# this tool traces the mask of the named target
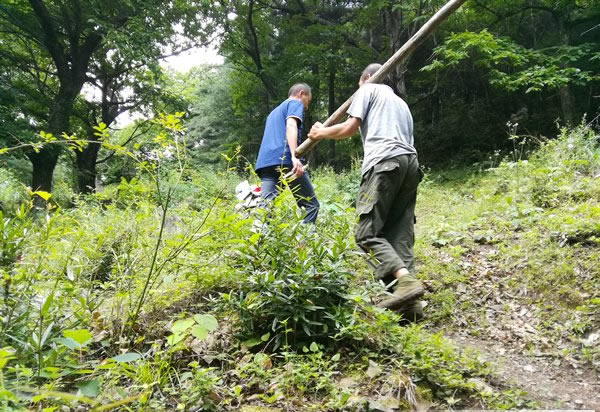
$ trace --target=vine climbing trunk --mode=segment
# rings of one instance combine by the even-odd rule
[[[369,83],[375,83],[379,82],[387,76],[408,58],[432,33],[444,20],[466,2],[466,0],[450,0],[428,21],[382,66],[378,72],[369,79]],[[340,121],[346,113],[349,107],[352,102],[353,96],[345,102],[322,124],[327,127]],[[302,156],[314,148],[318,142],[309,138],[296,149],[296,156]]]

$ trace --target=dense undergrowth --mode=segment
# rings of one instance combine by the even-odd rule
[[[596,286],[600,278],[600,151],[597,135],[589,129],[580,128],[569,132],[563,131],[560,138],[546,142],[526,159],[519,153],[514,161],[506,161],[487,171],[442,183],[443,175],[437,176],[425,184],[421,193],[420,212],[422,216],[417,250],[422,264],[421,276],[430,282],[433,320],[443,327],[449,319],[472,335],[507,341],[517,341],[526,351],[564,358],[575,364],[593,366],[600,371],[600,354],[597,343],[586,339],[600,328],[600,297]]]
[[[26,189],[2,169],[0,234],[1,254],[0,406],[6,410],[56,410],[63,406],[102,410],[237,410],[252,406],[267,406],[290,410],[365,410],[369,407],[409,409],[425,403],[443,407],[512,408],[530,405],[518,390],[487,384],[494,367],[479,360],[477,354],[457,349],[432,328],[459,326],[471,333],[495,337],[507,317],[526,308],[531,332],[519,337],[532,349],[540,342],[579,362],[599,365],[598,348],[581,342],[599,326],[600,295],[595,287],[600,277],[600,151],[595,133],[582,127],[545,143],[525,160],[523,154],[483,171],[459,174],[430,174],[423,183],[418,204],[418,243],[419,275],[429,286],[426,324],[402,326],[400,317],[371,305],[383,291],[353,244],[352,231],[355,219],[352,202],[358,186],[358,168],[340,177],[329,170],[318,170],[313,177],[322,208],[316,227],[302,225],[290,194],[282,195],[270,211],[235,212],[234,185],[241,179],[231,171],[207,172],[188,170],[183,162],[173,164],[179,175],[157,173],[108,187],[68,208],[32,209]]]

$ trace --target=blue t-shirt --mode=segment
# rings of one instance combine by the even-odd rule
[[[260,169],[272,166],[288,166],[292,165],[290,148],[287,143],[286,136],[286,123],[288,118],[292,117],[298,120],[298,145],[300,145],[302,118],[304,107],[301,101],[293,99],[287,99],[272,111],[267,118],[263,136],[255,168],[256,172]]]

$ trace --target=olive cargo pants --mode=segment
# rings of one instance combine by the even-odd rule
[[[417,155],[401,155],[396,157],[379,162],[362,177],[357,200],[357,212],[359,216],[359,220],[355,230],[355,238],[357,245],[367,252],[372,254],[376,261],[375,276],[379,279],[384,279],[399,269],[407,268],[412,275],[414,268],[414,256],[413,252],[414,236],[415,209],[418,185],[421,179]]]

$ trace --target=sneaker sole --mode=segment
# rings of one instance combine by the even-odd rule
[[[397,309],[407,302],[420,297],[424,295],[425,290],[423,286],[418,286],[418,287],[408,292],[403,296],[398,297],[398,295],[383,301],[376,305],[379,306],[377,307],[393,310]]]

